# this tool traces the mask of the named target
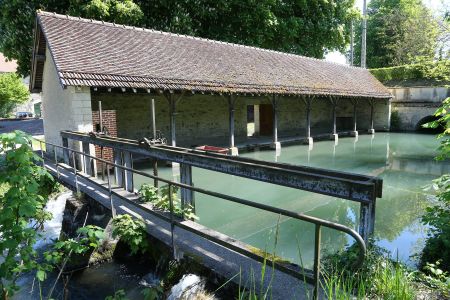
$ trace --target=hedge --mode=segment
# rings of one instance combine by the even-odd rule
[[[450,60],[443,60],[436,62],[428,62],[416,64],[404,65],[393,67],[370,69],[370,71],[376,78],[382,82],[394,81],[417,80],[423,79],[432,81],[437,82],[443,82],[447,83],[450,82]]]

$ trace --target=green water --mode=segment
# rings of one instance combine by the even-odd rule
[[[433,161],[438,143],[433,135],[406,134],[400,133],[377,133],[373,136],[364,135],[357,138],[341,138],[337,146],[331,141],[316,142],[312,150],[303,145],[284,146],[278,156],[271,150],[254,151],[240,154],[244,157],[353,172],[381,177],[383,181],[383,197],[377,201],[375,232],[378,244],[391,251],[392,255],[413,266],[415,260],[409,257],[420,251],[426,234],[426,227],[420,224],[419,219],[426,206],[433,201],[433,196],[422,188],[432,180],[449,171],[449,164]],[[285,217],[279,219],[277,215],[196,193],[196,214],[200,217],[199,223],[256,247],[260,248],[297,263],[302,259],[304,266],[311,267],[314,247],[314,225]],[[354,202],[259,182],[252,180],[194,168],[193,177],[195,186],[298,212],[343,224],[355,229],[359,216],[359,204]],[[352,238],[333,230],[324,229],[322,235],[322,248],[325,253],[337,251],[352,243]],[[170,168],[161,168],[160,175],[166,178],[176,177]],[[146,169],[146,164],[138,164],[135,168]],[[135,178],[137,185],[143,183],[143,178]],[[278,223],[278,234],[275,234]]]

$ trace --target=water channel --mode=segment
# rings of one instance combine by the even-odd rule
[[[337,145],[332,141],[317,141],[311,151],[307,145],[284,146],[278,156],[274,150],[257,150],[241,154],[243,157],[345,171],[369,175],[378,176],[383,179],[383,197],[377,201],[376,210],[375,236],[378,244],[391,252],[392,256],[412,266],[415,261],[411,256],[421,251],[427,228],[420,224],[419,219],[426,206],[433,201],[432,192],[423,190],[431,181],[450,170],[450,164],[434,161],[438,142],[433,135],[397,133],[377,133],[373,135],[362,135],[357,138],[341,138]],[[277,242],[275,252],[281,257],[297,263],[301,260],[306,267],[312,267],[314,228],[312,224],[288,218],[280,218],[276,215],[197,193],[195,197],[199,223],[271,253],[275,247],[275,233],[278,226]],[[298,212],[343,224],[356,229],[359,216],[359,203],[278,186],[200,169],[193,168],[193,179],[195,186]],[[333,230],[324,229],[322,237],[322,246],[325,252],[334,252],[352,243],[352,239]],[[164,178],[173,178],[172,169],[166,168],[159,171]],[[142,164],[134,167],[150,171],[147,166]],[[142,183],[143,178],[137,178],[138,185]]]

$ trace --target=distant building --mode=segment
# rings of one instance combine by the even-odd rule
[[[42,92],[45,137],[47,141],[61,145],[60,130],[92,131],[97,127],[100,101],[105,114],[103,119],[110,132],[124,138],[138,139],[152,136],[151,109],[151,98],[156,100],[156,129],[160,130],[172,145],[191,146],[205,144],[226,146],[233,150],[239,144],[268,141],[275,147],[279,147],[279,141],[285,138],[306,139],[309,143],[314,135],[327,135],[336,139],[338,134],[357,134],[357,131],[389,130],[390,106],[391,93],[365,69],[345,66],[292,54],[157,31],[38,11],[36,24],[30,87],[31,91]],[[254,125],[249,134],[249,122]]]
[[[39,93],[31,93],[29,101],[23,104],[16,106],[13,112],[14,114],[17,112],[31,112],[35,116],[41,116],[41,98]],[[8,62],[2,53],[0,54],[0,73],[12,73],[16,72],[17,68],[17,63],[13,60]],[[28,76],[22,79],[23,83],[27,86],[29,85],[30,77]]]

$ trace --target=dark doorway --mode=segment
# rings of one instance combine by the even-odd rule
[[[271,104],[262,104],[259,106],[260,112],[260,135],[270,136],[273,132],[273,108]]]
[[[417,124],[415,129],[416,129],[417,132],[435,134],[441,133],[443,132],[445,128],[444,128],[443,124],[439,124],[437,128],[424,128],[423,125],[428,123],[431,122],[438,120],[439,118],[435,116],[429,116],[422,118]]]

